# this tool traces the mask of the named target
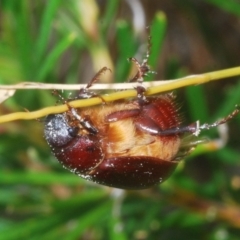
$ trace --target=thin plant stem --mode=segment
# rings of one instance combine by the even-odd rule
[[[240,67],[236,67],[223,70],[216,71],[203,74],[193,75],[178,79],[174,80],[158,81],[148,82],[144,82],[143,85],[146,89],[146,96],[171,91],[175,89],[192,85],[196,85],[218,80],[229,77],[237,76],[240,75]],[[133,89],[136,85],[136,83],[125,83],[123,84],[96,84],[91,87],[91,89],[99,90],[102,89],[132,89],[130,90],[125,90],[103,95],[99,97],[94,97],[89,99],[85,99],[70,101],[67,103],[72,107],[77,108],[84,107],[88,107],[96,105],[101,104],[103,100],[106,102],[110,102],[121,99],[136,97],[137,93]],[[68,110],[68,107],[65,103],[64,105],[52,106],[40,109],[40,110],[29,112],[18,112],[0,116],[0,123],[8,122],[16,120],[27,120],[40,118],[50,114],[62,113]],[[63,89],[61,90],[79,89],[86,86],[84,85],[71,85],[55,84],[29,83],[26,82],[15,85],[1,85],[0,89]]]

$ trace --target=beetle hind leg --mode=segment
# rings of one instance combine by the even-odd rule
[[[197,129],[198,131],[197,133],[198,135],[201,130],[206,130],[204,129],[208,130],[210,129],[226,123],[238,115],[240,111],[240,107],[238,104],[233,111],[225,117],[211,124],[206,123],[201,125],[200,127],[199,125],[199,129]]]

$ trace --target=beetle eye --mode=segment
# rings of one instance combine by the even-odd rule
[[[78,135],[79,128],[77,127],[70,127],[69,129],[68,127],[68,132],[70,136],[74,138],[75,137]]]
[[[70,127],[68,124],[68,123],[64,114],[50,114],[52,115],[48,115],[45,120],[45,125],[44,134],[47,141],[49,145],[51,145],[53,147],[60,147],[67,144],[68,143],[72,140],[74,136],[73,132],[76,132],[76,130],[71,130],[71,132],[69,132]]]

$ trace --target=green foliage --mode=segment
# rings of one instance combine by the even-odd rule
[[[229,140],[226,147],[216,152],[204,152],[200,150],[181,163],[174,174],[164,183],[149,190],[125,192],[92,184],[68,172],[60,166],[53,156],[43,138],[43,125],[41,121],[16,122],[0,125],[0,240],[31,239],[112,239],[116,240],[135,239],[210,239],[217,240],[238,239],[240,232],[240,205],[239,124],[239,117],[230,123]],[[116,0],[101,1],[75,0],[66,1],[54,0],[42,1],[20,0],[2,0],[0,10],[0,84],[14,84],[24,81],[60,83],[79,83],[86,82],[104,65],[112,69],[112,74],[107,73],[107,81],[124,82],[132,76],[132,64],[126,60],[130,57],[136,57],[140,60],[144,58],[147,50],[147,31],[151,34],[151,55],[149,59],[152,70],[159,72],[155,75],[148,76],[148,80],[155,78],[171,79],[189,74],[198,73],[225,68],[239,64],[239,45],[232,48],[225,38],[225,27],[219,28],[212,23],[224,17],[229,18],[232,25],[239,21],[240,4],[236,1],[214,0],[206,0],[198,5],[191,1],[181,1],[173,0],[166,3],[150,3],[143,8],[148,18],[145,26],[137,32],[132,21],[133,16],[125,2]],[[240,83],[235,79],[224,82],[192,87],[179,91],[178,101],[181,102],[184,122],[189,123],[198,120],[211,122],[231,112],[236,104],[240,103]],[[0,107],[1,114],[27,109],[32,110],[55,104],[56,100],[48,91],[21,90]],[[207,51],[212,61],[205,64],[200,53]],[[203,9],[210,9],[218,13],[217,20],[212,14],[209,19]],[[217,130],[203,134],[213,139],[218,136]],[[202,42],[198,43],[193,40],[194,35],[201,36]],[[221,56],[228,56],[227,64],[222,60]],[[191,57],[185,54],[191,50]],[[182,32],[181,26],[188,31]],[[233,35],[240,33],[233,30]],[[141,17],[140,13],[133,17]],[[166,13],[160,9],[166,9]]]

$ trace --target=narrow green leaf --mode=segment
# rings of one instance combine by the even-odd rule
[[[127,80],[126,78],[130,69],[131,65],[127,60],[129,57],[133,57],[136,51],[137,47],[137,46],[136,42],[133,36],[133,32],[130,26],[127,22],[122,20],[123,21],[118,21],[117,26],[117,43],[119,52],[116,67],[115,80],[118,82],[123,82]]]
[[[103,36],[106,36],[106,33],[107,29],[112,22],[113,19],[116,14],[119,4],[119,0],[108,0],[108,4],[107,2],[105,12],[104,14],[101,21],[101,32]]]
[[[8,172],[0,171],[0,184],[20,184],[41,185],[46,185],[48,186],[52,184],[64,184],[72,186],[77,186],[82,184],[83,180],[77,176],[69,173],[69,174],[50,173],[32,172]]]
[[[216,152],[217,159],[218,159],[225,163],[230,165],[231,164],[237,164],[238,166],[239,162],[239,151],[236,150],[232,148],[228,147],[225,147],[220,150]]]
[[[236,104],[240,105],[240,82],[239,82],[233,86],[232,87],[228,89],[226,98],[224,100],[222,105],[221,106],[220,105],[218,110],[213,117],[213,119],[217,119],[217,118],[225,116],[231,112],[232,112]]]
[[[21,63],[22,68],[24,72],[24,74],[26,78],[30,78],[31,77],[32,65],[32,45],[30,25],[30,15],[31,17],[28,1],[18,1],[16,7],[19,8],[15,13],[16,18],[15,19],[16,23],[14,36],[17,42],[18,52],[19,56],[19,60]]]
[[[240,3],[239,1],[231,0],[206,0],[206,2],[210,3],[224,10],[225,11],[226,11],[237,16],[240,16]]]
[[[94,209],[100,205],[102,205],[102,202],[105,201],[105,196],[102,194],[92,194],[87,193],[79,195],[75,197],[70,198],[69,200],[61,201],[57,205],[53,210],[52,214],[45,217],[41,216],[41,217],[31,219],[17,223],[6,229],[1,232],[1,236],[4,236],[4,240],[26,239],[30,239],[31,236],[40,235],[53,229],[66,224],[70,220],[76,219],[80,215],[81,217],[87,215],[90,209]],[[11,230],[14,229],[14,231]]]
[[[99,219],[103,219],[104,216],[110,215],[111,206],[111,202],[110,201],[106,201],[105,203],[92,209],[93,210],[84,215],[86,216],[79,217],[79,219],[76,225],[75,229],[71,230],[72,231],[66,236],[66,240],[74,240],[79,238],[83,234],[86,229],[92,226],[96,223],[98,223]]]
[[[201,85],[197,86],[189,87],[188,86],[185,90],[187,100],[188,104],[189,112],[191,116],[191,119],[192,121],[201,120],[201,122],[205,122],[209,119],[208,116],[208,106],[205,95],[204,91],[204,87]]]
[[[152,43],[150,51],[149,64],[153,69],[156,68],[159,58],[160,54],[161,56],[161,51],[164,40],[165,34],[166,34],[167,22],[165,14],[162,12],[158,12],[155,16],[153,21],[151,25],[151,43]]]
[[[123,222],[120,218],[112,216],[109,220],[110,220],[109,223],[109,231],[110,239],[119,240],[126,240],[128,239],[126,235],[124,230],[124,226]]]
[[[52,0],[50,1],[46,1],[46,5],[45,9],[41,22],[40,30],[37,42],[36,41],[35,54],[37,64],[40,62],[46,49],[48,41],[50,34],[54,16],[55,16],[56,11],[61,0]]]
[[[70,34],[57,44],[57,45],[47,57],[42,64],[40,69],[37,75],[36,74],[36,79],[39,81],[43,81],[44,79],[47,75],[52,69],[56,63],[59,58],[63,53],[72,43],[75,39],[76,38],[75,34]]]

